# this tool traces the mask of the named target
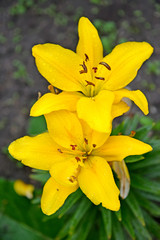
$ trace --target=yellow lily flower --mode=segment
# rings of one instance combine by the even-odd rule
[[[38,69],[42,76],[48,80],[50,84],[64,91],[57,95],[51,93],[47,93],[34,104],[31,110],[31,116],[37,116],[49,113],[50,112],[64,109],[77,112],[79,118],[85,120],[91,128],[101,132],[110,132],[112,120],[114,117],[122,115],[125,112],[129,110],[128,105],[122,101],[124,97],[130,98],[145,114],[148,114],[148,103],[143,93],[139,90],[131,91],[124,88],[126,86],[136,77],[138,69],[140,68],[144,61],[149,58],[153,51],[151,45],[145,42],[128,42],[117,45],[112,52],[103,58],[103,47],[97,31],[88,19],[84,17],[80,17],[78,28],[79,36],[79,40],[76,53],[72,51],[55,44],[40,44],[33,47],[33,54]]]
[[[67,197],[79,187],[80,187],[83,192],[93,203],[97,205],[101,203],[103,207],[116,211],[120,208],[119,194],[119,190],[116,185],[113,176],[111,168],[109,163],[116,161],[122,161],[127,155],[137,155],[145,153],[152,150],[151,146],[128,136],[109,136],[109,134],[98,132],[90,128],[86,123],[86,122],[77,118],[76,114],[65,110],[61,110],[46,114],[45,117],[47,122],[48,132],[33,137],[25,136],[11,143],[9,147],[9,151],[12,156],[20,161],[24,164],[31,167],[43,170],[48,170],[51,176],[44,187],[41,202],[41,206],[44,213],[48,215],[52,214],[58,210],[63,204]]]

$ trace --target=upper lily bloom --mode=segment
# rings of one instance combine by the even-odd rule
[[[128,136],[110,136],[105,133],[97,132],[91,129],[83,120],[79,120],[75,114],[65,110],[62,110],[57,112],[53,112],[44,116],[47,122],[48,132],[32,137],[26,136],[15,141],[10,144],[9,149],[10,154],[24,164],[31,167],[43,170],[49,170],[51,176],[44,187],[41,202],[41,206],[44,213],[48,215],[52,214],[62,206],[66,198],[79,187],[92,202],[97,205],[101,203],[103,207],[110,209],[114,211],[118,211],[120,207],[119,194],[119,190],[115,183],[110,165],[108,162],[112,163],[114,161],[122,161],[126,156],[142,154],[152,150],[151,146]]]
[[[72,51],[55,44],[40,44],[33,47],[33,52],[38,70],[49,82],[49,83],[54,86],[64,91],[58,95],[55,95],[51,93],[46,94],[35,103],[31,110],[31,116],[36,116],[48,113],[56,110],[65,109],[72,111],[77,111],[78,117],[86,121],[92,129],[102,132],[110,132],[112,120],[115,117],[121,115],[129,109],[128,105],[123,102],[123,97],[127,97],[134,101],[137,106],[146,114],[148,114],[148,104],[144,95],[140,90],[130,91],[124,88],[136,77],[138,69],[140,68],[144,61],[149,58],[153,51],[151,45],[145,42],[128,42],[117,45],[109,55],[103,57],[103,47],[97,31],[90,21],[87,18],[83,17],[79,20],[78,30],[79,34],[79,41],[77,46],[76,53]]]

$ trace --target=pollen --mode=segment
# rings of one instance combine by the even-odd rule
[[[134,137],[136,133],[134,130],[132,130],[129,136],[132,137]]]
[[[77,161],[78,162],[82,161],[81,160],[77,155],[75,158]]]

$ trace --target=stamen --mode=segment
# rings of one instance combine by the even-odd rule
[[[97,71],[97,67],[93,67],[92,70],[93,68],[95,74]]]
[[[91,145],[95,148],[96,146],[96,144]]]
[[[98,63],[104,66],[109,70],[111,70],[111,68],[108,64],[104,62],[102,62]]]
[[[62,149],[57,149],[60,153],[64,153],[60,150]]]
[[[95,84],[86,80],[84,80],[88,83],[87,84],[86,86],[90,85],[95,86]]]
[[[88,145],[88,141],[85,137],[84,140],[87,145]]]
[[[134,137],[136,133],[134,130],[132,130],[129,136],[132,137]]]
[[[74,149],[78,146],[76,145],[70,145],[72,148],[72,150],[76,150]]]
[[[85,53],[85,61],[87,62],[89,59],[88,55]]]
[[[77,161],[78,162],[82,160],[77,156],[75,158]]]
[[[86,73],[87,73],[87,68],[84,61],[82,62],[84,63],[79,65],[83,67],[83,70],[82,70],[78,71],[81,73],[79,74]]]
[[[95,78],[101,80],[105,80],[105,78],[101,77],[96,77],[95,75]]]

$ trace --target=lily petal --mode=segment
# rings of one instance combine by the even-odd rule
[[[97,67],[98,64],[103,57],[103,47],[97,31],[95,27],[93,25],[89,20],[89,19],[85,17],[81,17],[79,21],[78,27],[79,39],[78,45],[76,50],[78,55],[79,55],[84,59],[85,59],[87,54],[88,58],[88,63],[90,63],[90,68]]]
[[[73,155],[76,149],[80,149],[84,141],[82,129],[81,125],[78,119],[75,114],[70,112],[66,110],[62,110],[54,112],[45,115],[46,120],[49,133],[54,140],[55,141],[62,146],[68,149],[73,150]]]
[[[44,133],[33,137],[26,136],[16,140],[10,144],[9,148],[8,149],[10,154],[15,158],[20,161],[25,165],[29,166],[33,168],[44,170],[49,170],[54,162],[60,160],[65,157],[58,151],[59,147],[59,145],[53,141],[53,140],[48,133]]]
[[[64,186],[70,186],[77,185],[77,175],[79,171],[78,164],[75,158],[72,157],[74,156],[70,156],[70,159],[68,160],[63,161],[54,163],[51,168],[50,171],[51,176],[60,184]]]
[[[87,98],[85,97],[80,99],[77,104],[77,110],[78,116],[81,120],[82,119],[87,122],[88,125],[95,130],[101,132],[109,132],[111,131],[112,119],[111,113],[112,107],[112,105],[114,101],[114,95],[111,91],[103,90],[98,94],[98,95],[93,98]]]
[[[93,154],[96,155],[103,157],[108,161],[121,161],[126,157],[130,155],[138,155],[146,153],[152,150],[152,147],[148,144],[142,142],[138,140],[128,136],[110,136],[107,141],[104,145],[97,149],[93,150]]]
[[[113,176],[111,169],[108,163],[103,159],[104,158],[91,156],[85,163],[85,167],[81,168],[78,178],[79,185],[81,189],[88,198],[96,205],[102,203],[102,206],[109,209],[114,211],[118,211],[120,207],[120,202],[118,197],[119,195],[119,190],[116,185]]]
[[[98,68],[97,75],[105,78],[105,83],[104,81],[103,89],[112,90],[117,90],[122,88],[129,84],[132,80],[136,77],[138,69],[140,68],[144,61],[146,61],[151,55],[153,51],[153,49],[151,45],[145,42],[128,42],[117,45],[110,54],[103,58],[102,62],[106,63],[110,66],[111,70],[109,71],[105,66],[101,65],[98,66]]]
[[[83,68],[79,65],[83,63],[83,59],[77,54],[72,51],[55,44],[51,44],[47,43],[48,44],[40,44],[33,47],[32,52],[36,62],[37,67],[42,76],[46,78],[52,85],[60,89],[67,91],[80,91],[85,92],[86,90],[85,86],[86,82],[85,83],[84,76],[85,78],[87,74],[88,75],[87,79],[91,75],[87,73],[83,74],[80,74],[80,70]]]
[[[59,184],[51,177],[46,183],[43,189],[43,192],[41,200],[41,207],[44,214],[49,215],[50,215],[56,212],[64,203],[66,199],[70,194],[74,192],[78,189],[78,185],[74,186],[70,186],[66,187]]]
[[[130,108],[125,102],[121,101],[119,103],[115,104],[112,105],[112,117],[113,119],[117,117],[122,115],[128,111],[129,111]]]
[[[50,112],[65,109],[71,111],[76,111],[76,105],[81,96],[84,96],[80,93],[74,92],[63,92],[58,94],[48,93],[44,95],[33,105],[31,109],[30,116],[38,116],[50,113]]]
[[[132,91],[131,91],[127,89],[119,89],[121,90],[114,91],[115,95],[115,103],[119,102],[123,97],[126,97],[130,99],[142,110],[145,115],[147,115],[149,113],[148,106],[148,102],[145,96],[140,90]]]

